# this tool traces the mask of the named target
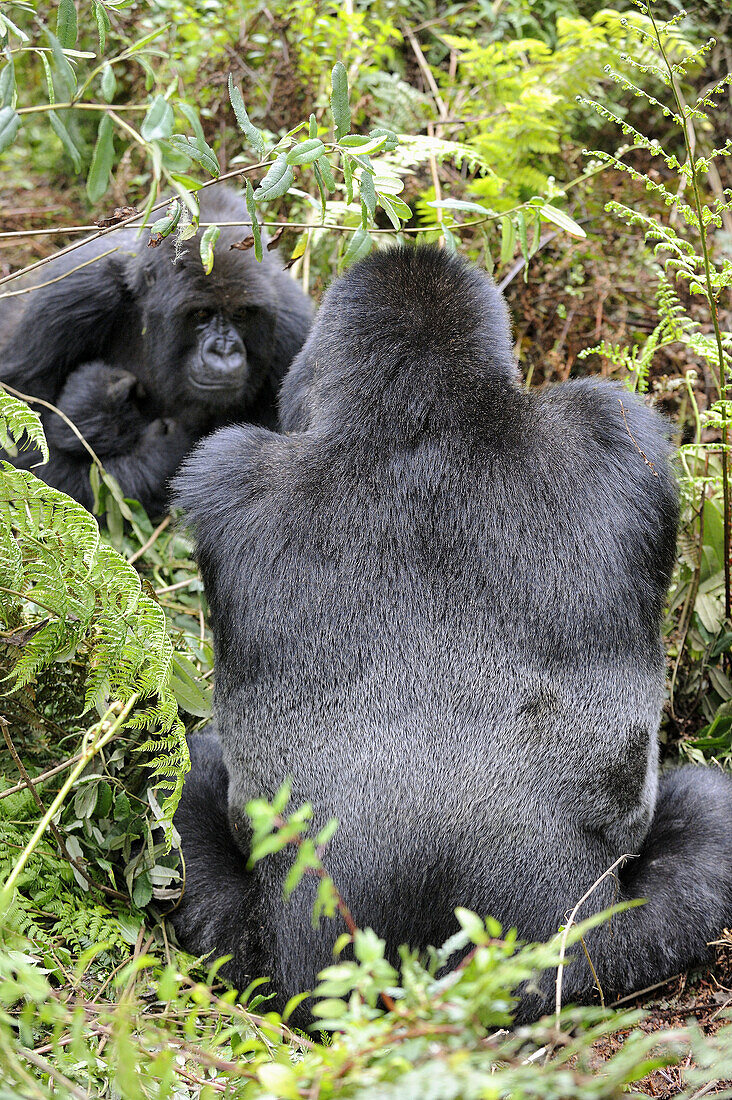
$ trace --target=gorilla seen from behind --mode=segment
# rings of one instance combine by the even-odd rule
[[[223,227],[217,244],[213,272],[206,276],[199,256],[199,234],[183,245],[184,252],[175,263],[172,238],[151,249],[137,228],[125,227],[90,242],[10,285],[11,289],[49,283],[25,295],[0,299],[0,378],[20,391],[56,404],[75,424],[127,496],[137,498],[151,513],[165,510],[167,481],[197,439],[223,423],[240,420],[275,426],[276,396],[282,377],[304,341],[311,322],[311,303],[274,255],[267,252],[259,264],[251,251],[230,250],[229,246],[247,235],[246,227]],[[51,452],[50,462],[38,468],[39,452],[23,452],[11,460],[90,506],[89,453],[65,422],[54,413],[42,412]],[[201,193],[201,222],[247,222],[245,204],[233,191],[220,185]]]
[[[384,937],[393,962],[398,944],[442,944],[457,928],[456,905],[492,915],[527,941],[549,939],[590,886],[624,853],[634,857],[597,887],[578,913],[579,920],[624,899],[648,899],[586,935],[586,947],[607,1000],[660,980],[705,957],[708,942],[732,919],[732,782],[718,770],[685,766],[658,778],[657,732],[664,691],[664,663],[659,628],[676,545],[677,503],[666,425],[638,398],[617,385],[580,380],[532,393],[519,386],[505,305],[487,276],[438,249],[394,249],[361,262],[333,286],[282,391],[282,420],[295,432],[284,437],[256,427],[227,427],[199,445],[176,479],[178,499],[186,507],[212,612],[216,649],[216,733],[191,738],[193,764],[176,817],[186,866],[185,892],[174,919],[180,942],[194,954],[233,955],[224,973],[242,989],[253,976],[269,975],[281,999],[312,986],[342,928],[336,920],[311,928],[312,882],[305,881],[286,904],[282,891],[292,853],[271,855],[248,872],[247,800],[274,793],[291,774],[293,805],[311,801],[317,828],[333,815],[341,821],[324,859],[357,922]],[[578,950],[564,977],[564,1000],[591,1000],[595,982],[584,951]],[[537,1016],[554,1002],[553,971],[522,992],[518,1018]]]

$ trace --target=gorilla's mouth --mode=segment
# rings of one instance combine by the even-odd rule
[[[190,380],[192,386],[195,390],[206,391],[210,392],[215,391],[225,391],[233,394],[242,391],[246,382],[246,378],[241,378],[234,380],[227,378],[220,379],[200,380],[192,376]]]

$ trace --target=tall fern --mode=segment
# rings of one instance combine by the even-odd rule
[[[143,589],[138,573],[118,552],[102,542],[97,522],[81,505],[29,473],[2,462],[0,469],[0,624],[21,637],[10,681],[17,688],[31,683],[54,661],[76,654],[85,668],[84,707],[103,713],[115,700],[124,703],[136,695],[148,702],[144,709],[134,710],[126,725],[151,732],[143,748],[155,752],[151,765],[153,776],[167,791],[162,810],[167,821],[172,816],[189,762],[184,732],[172,687],[173,651],[162,607]],[[39,417],[20,401],[4,393],[0,397],[0,441],[19,444],[25,435],[47,455],[46,443]]]

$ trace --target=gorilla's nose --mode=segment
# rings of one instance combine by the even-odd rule
[[[201,358],[207,374],[215,378],[232,380],[243,373],[246,365],[246,357],[243,343],[237,333],[219,333],[210,335],[204,342],[201,351]]]

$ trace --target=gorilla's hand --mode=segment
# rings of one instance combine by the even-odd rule
[[[175,469],[194,442],[180,422],[173,418],[157,418],[148,424],[143,431],[138,445],[138,449],[142,455],[155,451],[167,456],[165,464],[173,463]]]
[[[75,426],[86,441],[101,459],[124,453],[136,445],[144,431],[146,420],[142,410],[145,402],[145,392],[135,375],[129,371],[109,366],[102,361],[95,361],[81,366],[71,373],[56,401],[57,407]],[[62,417],[51,412],[45,418],[46,433],[50,446],[70,455],[86,456],[88,452],[76,433]]]

